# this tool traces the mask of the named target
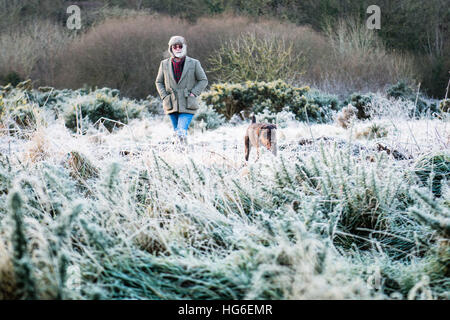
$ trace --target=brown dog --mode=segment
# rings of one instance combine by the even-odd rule
[[[260,153],[259,146],[261,145],[265,146],[268,150],[272,151],[273,155],[275,156],[277,155],[276,136],[276,132],[277,126],[273,124],[261,123],[256,123],[256,119],[254,115],[252,117],[252,122],[247,129],[246,134],[244,139],[245,143],[245,160],[248,161],[251,147],[252,146],[256,147],[257,151],[257,157],[255,161],[259,160]]]

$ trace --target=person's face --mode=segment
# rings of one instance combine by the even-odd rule
[[[178,53],[182,51],[183,45],[181,44],[176,44],[172,46],[172,50],[174,53]]]

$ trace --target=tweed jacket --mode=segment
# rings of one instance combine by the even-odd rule
[[[193,58],[186,56],[184,65],[181,77],[178,83],[175,80],[171,63],[171,58],[161,61],[157,77],[155,83],[158,92],[163,102],[163,107],[166,115],[175,112],[195,114],[199,106],[197,98],[206,87],[208,83],[206,75],[199,61]],[[190,96],[190,93],[194,93],[195,97]]]

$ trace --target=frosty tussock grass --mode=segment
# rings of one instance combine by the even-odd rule
[[[393,121],[389,113],[384,111],[375,120],[383,124],[387,134],[354,140],[359,128],[365,128],[372,122],[355,120],[347,130],[330,123],[310,125],[296,121],[288,121],[280,131],[280,155],[277,159],[264,152],[259,162],[243,167],[243,135],[247,124],[223,124],[213,131],[193,130],[190,134],[193,151],[181,155],[165,144],[170,132],[169,122],[157,117],[137,119],[111,132],[91,129],[84,134],[71,133],[58,118],[38,126],[47,153],[44,157],[30,156],[31,148],[39,153],[38,142],[18,143],[10,153],[7,141],[20,142],[27,136],[2,136],[0,163],[0,294],[1,298],[82,299],[355,299],[423,298],[447,299],[449,290],[448,274],[449,252],[447,226],[450,193],[446,168],[448,128],[445,121],[430,118],[410,119],[407,114]],[[372,147],[378,142],[412,155],[413,159],[399,160]],[[367,285],[375,266],[380,269],[381,287],[374,289]],[[68,270],[79,270],[79,284],[72,286]],[[382,104],[385,98],[376,96],[375,103]],[[125,145],[130,153],[120,155]],[[406,103],[396,102],[397,106],[407,108]],[[300,139],[308,139],[308,144],[299,144]]]

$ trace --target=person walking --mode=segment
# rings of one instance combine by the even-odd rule
[[[181,36],[174,36],[170,38],[168,45],[168,51],[171,57],[161,61],[157,77],[155,83],[157,90],[162,100],[165,114],[169,116],[173,126],[175,138],[184,145],[187,145],[187,132],[189,125],[199,106],[197,98],[206,87],[208,83],[206,75],[199,61],[186,55],[187,51],[187,44],[185,38]]]

